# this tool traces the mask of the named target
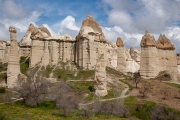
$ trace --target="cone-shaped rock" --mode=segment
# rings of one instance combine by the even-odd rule
[[[158,40],[156,44],[156,45],[158,49],[163,49],[174,50],[175,48],[173,44],[171,42],[165,35],[160,35]]]
[[[143,36],[140,44],[141,47],[154,46],[156,46],[156,42],[153,35],[148,32],[150,31],[146,31],[145,35]]]
[[[94,18],[93,18],[89,15],[88,14],[86,18],[82,23],[82,25],[80,30],[77,36],[76,37],[77,40],[80,40],[81,38],[85,38],[89,40],[105,41],[105,37],[102,31],[102,30],[99,25]]]
[[[30,46],[31,44],[31,37],[30,39],[31,34],[35,28],[33,24],[31,23],[28,28],[24,36],[20,42],[19,43],[20,46]]]
[[[116,43],[117,47],[124,47],[124,45],[122,39],[119,37],[118,36]]]

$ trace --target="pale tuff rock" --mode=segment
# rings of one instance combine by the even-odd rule
[[[10,49],[8,64],[7,71],[7,84],[9,88],[14,88],[12,87],[16,86],[17,82],[17,78],[20,73],[19,57],[18,53],[19,49],[18,51],[18,45],[16,37],[16,29],[12,26],[10,26],[9,29],[11,42]]]
[[[147,46],[155,47],[156,46],[156,42],[153,35],[148,32],[150,31],[146,31],[145,35],[143,36],[140,44],[141,47],[149,47]]]
[[[45,41],[44,44],[44,52],[42,57],[41,64],[43,66],[47,66],[49,63],[50,58],[49,57],[49,52],[48,45],[48,41]]]
[[[102,30],[97,22],[89,15],[88,15],[84,21],[82,23],[81,29],[76,37],[75,50],[75,63],[82,69],[90,69],[88,70],[94,69],[97,61],[98,55],[99,46],[104,47],[104,49],[106,45],[105,43],[106,43],[104,35],[102,31]],[[105,49],[105,53],[107,50]]]
[[[45,39],[49,41],[50,58],[50,63],[53,65],[58,63],[58,61],[62,61],[65,62],[70,61],[74,61],[74,48],[73,46],[75,41],[74,40],[70,35],[67,34],[63,35],[57,35],[50,37],[49,37]]]
[[[106,69],[107,59],[106,54],[104,54],[103,50],[100,50],[98,51],[99,55],[98,53],[98,58],[96,67],[95,72],[95,79],[96,83],[95,88],[96,89],[95,94],[98,96],[104,96],[108,94],[107,90],[107,86],[105,85],[107,85],[106,78]]]
[[[19,51],[19,56],[29,56],[30,54],[31,41],[32,41],[30,37],[32,32],[33,32],[35,28],[33,24],[30,24],[24,36],[19,43],[19,48],[20,46]]]
[[[115,68],[117,67],[117,50],[115,49],[108,49],[107,54],[107,66]]]
[[[142,53],[138,50],[136,50],[131,47],[129,51],[131,58],[138,63],[140,63],[140,53]]]
[[[19,43],[20,46],[31,46],[31,37],[30,39],[31,34],[34,30],[35,28],[33,24],[30,24],[24,36]]]
[[[158,41],[156,43],[157,48],[160,49],[169,50],[173,50],[176,48],[174,46],[168,38],[164,35],[160,35]]]
[[[140,66],[138,63],[133,60],[128,60],[126,64],[126,72],[129,73],[135,73],[139,72]]]
[[[168,72],[177,74],[178,72],[177,64],[177,60],[176,55],[174,51],[175,47],[174,46],[168,38],[167,39],[165,35],[160,35],[158,40],[156,44],[158,49],[158,55],[159,71],[170,71]]]
[[[133,59],[132,58],[130,54],[130,49],[125,49],[125,53],[126,57],[125,55],[126,61],[126,73],[137,73],[139,71],[140,67],[141,66],[137,63],[139,62],[137,62]],[[136,51],[137,53],[140,51],[137,50],[133,50]]]
[[[156,43],[153,35],[152,35],[148,32],[146,31],[145,35],[142,37],[141,44],[141,56],[140,61],[141,59],[140,66],[140,75],[145,78],[153,78],[157,76],[159,72],[158,61],[158,52],[156,48]]]
[[[42,25],[41,25],[37,28],[35,28],[31,34],[30,38],[33,40],[44,40],[46,38],[50,37],[51,35],[47,28]]]
[[[77,36],[76,37],[77,40],[82,39],[80,38],[85,38],[91,41],[95,40],[100,41],[105,41],[105,37],[102,31],[102,30],[97,22],[96,22],[94,18],[92,18],[89,14],[84,21],[83,20],[81,28]]]
[[[116,46],[119,47],[124,47],[124,44],[121,38],[119,37],[118,37],[116,42]]]
[[[6,42],[4,41],[0,41],[0,62],[4,63],[6,60],[5,61],[6,55]]]
[[[9,59],[10,47],[10,41],[6,41],[6,45],[5,54],[4,63],[7,63]]]
[[[117,46],[118,44],[117,53],[117,70],[125,74],[126,72],[126,63],[127,65],[126,61],[125,48],[124,49],[123,45],[124,47],[123,42],[122,40],[118,38],[116,44]]]
[[[45,40],[44,42],[45,38],[47,38],[51,36],[51,35],[49,31],[44,26],[40,25],[37,29],[36,27],[31,34],[30,38],[32,39],[31,46],[31,52],[30,59],[31,57],[30,63],[30,67],[33,67],[40,63],[44,53],[44,49],[46,49],[45,44]]]

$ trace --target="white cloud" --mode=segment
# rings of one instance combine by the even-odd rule
[[[63,31],[64,28],[66,28],[70,30],[79,31],[79,27],[77,27],[75,22],[75,18],[71,16],[67,16],[65,19],[60,22],[60,28],[61,26],[60,31]]]
[[[50,28],[48,24],[43,24],[43,26],[47,28],[53,37],[53,35],[56,35],[56,33]]]
[[[110,28],[105,27],[101,27],[106,38],[108,40],[115,43],[117,39],[117,37],[121,37],[125,45],[125,47],[129,48],[129,47],[133,46],[132,47],[136,48],[140,48],[140,42],[142,38],[143,35],[141,34],[132,34],[125,32],[122,28],[118,26],[115,26]]]
[[[21,5],[16,3],[12,0],[8,0],[4,2],[3,3],[2,1],[0,6],[4,6],[0,8],[0,10],[4,11],[1,17],[0,22],[0,33],[4,33],[5,34],[1,34],[0,39],[5,40],[9,40],[9,26],[14,26],[17,30],[17,39],[18,41],[21,40],[25,33],[28,28],[29,24],[32,23],[35,25],[37,24],[35,24],[39,19],[39,15],[40,17],[41,13],[37,11],[33,11],[29,13],[25,11]]]

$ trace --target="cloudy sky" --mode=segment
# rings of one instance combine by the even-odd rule
[[[67,33],[74,37],[78,34],[82,22],[89,13],[99,23],[104,33],[107,40],[114,42],[116,41],[117,37],[121,37],[125,43],[125,47],[129,48],[130,47],[138,48],[142,37],[146,30],[150,31],[154,35],[156,40],[157,40],[160,34],[165,34],[173,43],[176,47],[176,52],[180,53],[180,0],[50,0],[52,1],[46,0],[0,0],[0,40],[9,40],[10,37],[8,29],[10,25],[16,26],[17,32],[17,37],[19,42],[27,30],[30,23],[32,23],[36,26],[42,24],[48,28],[52,35],[56,34],[60,34],[62,35]]]

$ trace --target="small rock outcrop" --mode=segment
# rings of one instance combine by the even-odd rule
[[[157,76],[159,71],[158,64],[158,52],[156,46],[156,42],[153,35],[151,35],[147,30],[144,36],[143,36],[140,44],[141,46],[141,56],[140,61],[141,59],[140,66],[140,75],[145,78],[153,78]]]
[[[126,72],[126,58],[124,45],[122,39],[119,37],[118,37],[116,42],[117,48],[117,70],[125,74]]]
[[[104,96],[108,94],[107,89],[106,74],[106,70],[107,58],[105,53],[104,55],[102,51],[97,52],[99,53],[97,64],[95,70],[95,79],[96,83],[95,88],[96,89],[95,94],[98,96]]]
[[[158,41],[157,40],[156,45],[158,49],[169,50],[173,50],[176,48],[174,46],[168,38],[164,35],[160,35]]]
[[[8,63],[7,72],[7,85],[9,88],[13,88],[15,85],[16,87],[18,75],[20,74],[20,67],[19,60],[18,45],[16,37],[16,29],[12,26],[9,27],[10,37],[11,42],[10,46],[10,50]]]

